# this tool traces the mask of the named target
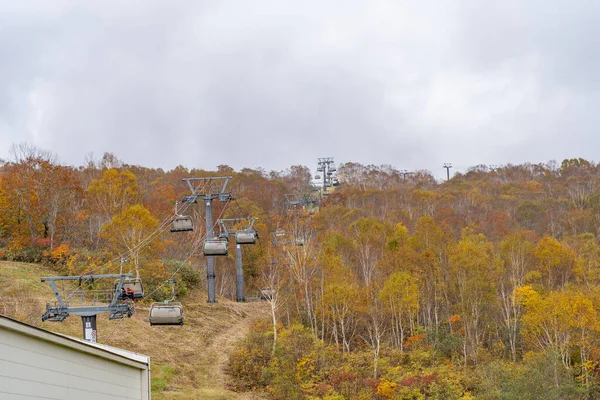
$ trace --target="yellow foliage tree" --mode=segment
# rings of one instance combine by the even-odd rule
[[[411,335],[414,334],[414,323],[419,307],[419,289],[417,283],[417,279],[408,272],[400,271],[391,275],[387,280],[379,293],[380,299],[386,307],[386,311],[390,314],[392,323],[391,324],[392,335],[396,346],[402,351],[407,328],[411,329]]]
[[[581,370],[583,379],[587,380],[588,368],[588,355],[592,350],[593,342],[592,338],[599,332],[599,316],[592,297],[581,292],[570,291],[553,291],[544,296],[534,290],[530,285],[515,289],[515,296],[524,306],[525,311],[523,315],[523,336],[530,345],[540,350],[559,355],[561,360],[565,367],[570,367],[571,361],[571,349],[575,348],[579,350]]]
[[[563,289],[571,276],[575,263],[575,252],[568,247],[552,237],[544,237],[538,244],[534,250],[534,254],[537,262],[539,271],[544,279],[546,285],[550,290],[559,287]]]
[[[92,202],[97,209],[107,216],[111,216],[115,214],[123,211],[128,207],[137,202],[139,195],[139,190],[136,177],[131,171],[112,168],[105,171],[101,179],[97,179],[91,182],[88,191],[92,198]]]
[[[493,285],[499,270],[500,261],[495,255],[493,245],[489,243],[483,234],[475,234],[471,229],[464,229],[461,240],[450,251],[449,263],[452,300],[456,308],[455,313],[460,315],[463,320],[465,337],[463,343],[463,352],[465,363],[471,354],[476,354],[482,344],[485,328],[487,304],[492,303],[494,294]]]
[[[126,209],[113,217],[112,221],[103,228],[102,235],[107,241],[109,248],[113,253],[120,254],[127,253],[132,260],[135,268],[136,275],[139,279],[140,261],[148,259],[156,248],[156,243],[152,240],[147,240],[159,225],[159,221],[154,217],[150,213],[143,205],[135,205]]]

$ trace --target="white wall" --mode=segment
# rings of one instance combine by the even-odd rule
[[[80,343],[70,346],[67,339],[61,337],[55,342],[42,339],[0,326],[0,400],[43,399],[76,399],[80,400],[149,399],[149,368],[141,368],[134,362],[119,362],[119,357],[115,355],[114,360],[96,355],[103,351],[91,347],[90,352],[84,351],[87,345]]]

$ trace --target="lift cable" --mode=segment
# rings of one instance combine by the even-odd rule
[[[189,254],[182,262],[184,264],[193,256],[200,247],[206,238],[206,234],[204,232],[203,235],[195,241],[194,246]],[[177,273],[184,266],[181,265],[173,272],[169,278],[162,283],[158,285],[155,289],[146,296],[151,297],[155,293],[167,283],[174,278]],[[225,211],[228,207],[229,202],[226,203],[221,212],[215,221],[218,221],[223,215]],[[217,227],[218,222],[213,223],[213,229]]]
[[[80,274],[81,276],[86,275],[91,275],[95,272],[104,267],[110,266],[120,260],[128,258],[141,248],[145,246],[157,237],[159,233],[161,233],[166,230],[166,228],[174,217],[175,213],[172,213],[162,221],[157,228],[133,248],[122,254],[110,260],[91,269],[86,270]],[[61,295],[68,291],[72,291],[76,290],[75,285],[78,285],[77,288],[81,288],[81,281],[75,281],[58,293]],[[188,203],[184,206],[183,213],[192,204]],[[39,313],[37,312],[26,318],[30,320]],[[32,324],[34,325],[42,318],[40,317]],[[69,300],[72,296],[68,296],[65,300]]]

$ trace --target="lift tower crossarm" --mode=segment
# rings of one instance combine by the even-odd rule
[[[303,207],[303,208],[309,204],[316,202],[310,198],[310,194],[306,195],[296,194],[284,194],[286,200],[285,203],[288,206],[295,206],[299,205]]]
[[[182,202],[191,203],[196,203],[198,199],[207,200],[219,199],[221,202],[225,202],[229,201],[233,199],[231,193],[226,192],[226,190],[229,180],[233,179],[233,176],[226,176],[224,177],[215,177],[193,178],[183,178],[183,181],[185,181],[190,189],[191,193],[190,195],[185,195],[182,200]],[[198,181],[208,182],[209,190],[211,187],[211,183],[218,180],[222,180],[224,181],[219,193],[197,193],[198,187],[196,187],[191,183]]]
[[[241,222],[247,222],[250,224],[245,228],[240,230],[251,230],[255,222],[259,218],[246,217],[248,218],[237,218],[221,219],[217,220],[217,222],[221,228],[222,233],[218,236],[223,238],[235,236],[235,233],[239,230],[228,229],[226,224],[237,224]]]
[[[50,285],[57,299],[58,304],[62,307],[67,307],[65,303],[54,282],[57,281],[62,281],[89,280],[111,278],[120,278],[120,282],[115,289],[114,295],[110,304],[110,306],[116,305],[120,290],[123,284],[124,280],[128,278],[132,278],[132,274],[107,274],[95,275],[90,275],[72,276],[50,277],[42,277],[40,282],[48,282]],[[71,313],[78,313],[71,310],[68,311]],[[73,307],[69,307],[67,308],[73,309]]]

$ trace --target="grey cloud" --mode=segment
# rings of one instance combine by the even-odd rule
[[[187,1],[170,3],[159,1],[24,1],[0,6],[0,157],[6,157],[10,144],[26,140],[57,153],[64,163],[80,164],[87,153],[113,152],[129,163],[168,168],[180,164],[208,169],[223,163],[239,168],[260,166],[280,170],[294,164],[314,165],[318,156],[334,156],[338,162],[353,161],[369,164],[392,164],[399,168],[430,169],[442,176],[441,162],[450,161],[460,165],[536,162],[579,156],[593,159],[598,125],[597,111],[598,31],[598,6],[593,2],[540,1],[516,2],[445,1],[249,2]]]

